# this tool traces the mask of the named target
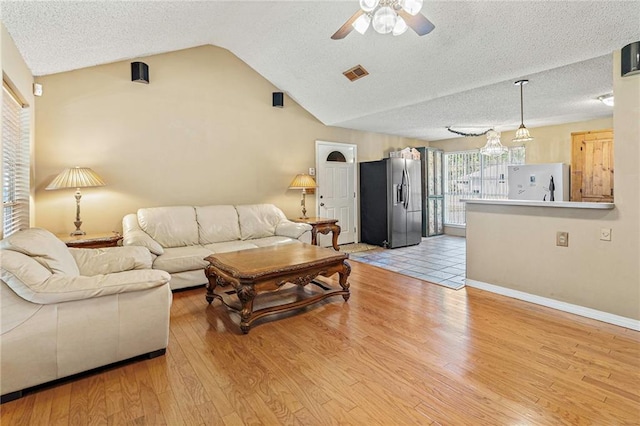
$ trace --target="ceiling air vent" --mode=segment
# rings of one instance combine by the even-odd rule
[[[361,65],[358,65],[342,73],[351,81],[354,81],[363,77],[369,74]]]

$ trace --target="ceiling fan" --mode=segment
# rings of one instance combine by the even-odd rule
[[[420,37],[429,33],[436,27],[423,14],[419,13],[423,4],[423,0],[359,0],[361,9],[349,18],[330,38],[336,40],[343,39],[354,29],[361,34],[364,34],[371,24],[376,32],[383,34],[391,33],[395,36],[404,33],[410,26]]]

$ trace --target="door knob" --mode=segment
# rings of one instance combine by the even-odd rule
[[[320,205],[321,207],[325,205],[324,203],[320,203]]]

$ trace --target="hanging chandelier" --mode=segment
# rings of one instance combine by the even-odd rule
[[[493,157],[502,155],[508,151],[508,148],[502,145],[500,141],[500,132],[493,130],[489,130],[487,133],[487,142],[485,146],[480,149],[480,154]]]
[[[398,15],[397,11],[401,9],[413,16],[419,13],[423,4],[423,0],[359,0],[360,6],[364,13],[357,18],[352,24],[354,29],[361,34],[364,34],[371,25],[375,31],[381,34],[386,34],[391,33],[395,36],[403,34],[407,30],[408,26],[406,22],[402,17]]]
[[[524,144],[525,142],[529,142],[533,140],[528,130],[525,126],[523,122],[523,85],[527,84],[530,81],[525,79],[523,80],[518,80],[513,84],[520,86],[520,104],[521,120],[521,124],[516,132],[515,137],[511,142],[518,144]]]

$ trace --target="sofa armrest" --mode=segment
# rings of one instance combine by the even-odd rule
[[[298,240],[304,243],[311,244],[312,240],[312,235],[311,230],[307,230],[309,231],[305,231],[299,238],[298,236]]]
[[[137,215],[133,214],[128,214],[123,219],[123,246],[140,246],[145,247],[155,255],[162,255],[164,251],[163,247],[149,235],[141,229],[138,222]]]
[[[33,303],[42,304],[53,304],[123,293],[141,291],[167,284],[170,280],[170,276],[166,271],[148,270],[133,270],[104,275],[86,276],[80,276],[72,277],[59,274],[54,274],[44,281],[37,283],[26,284],[20,280],[3,278],[7,285],[17,294],[24,299]]]
[[[302,223],[297,223],[289,221],[281,221],[276,227],[275,231],[275,235],[280,236],[285,236],[290,238],[297,239],[301,236],[306,232],[311,230],[312,226],[308,224]]]
[[[152,259],[151,254],[147,248],[140,246],[128,246],[126,247],[115,247],[95,249],[90,249],[70,248],[69,250],[77,264],[81,275],[90,276],[120,272],[135,269],[152,269]]]

